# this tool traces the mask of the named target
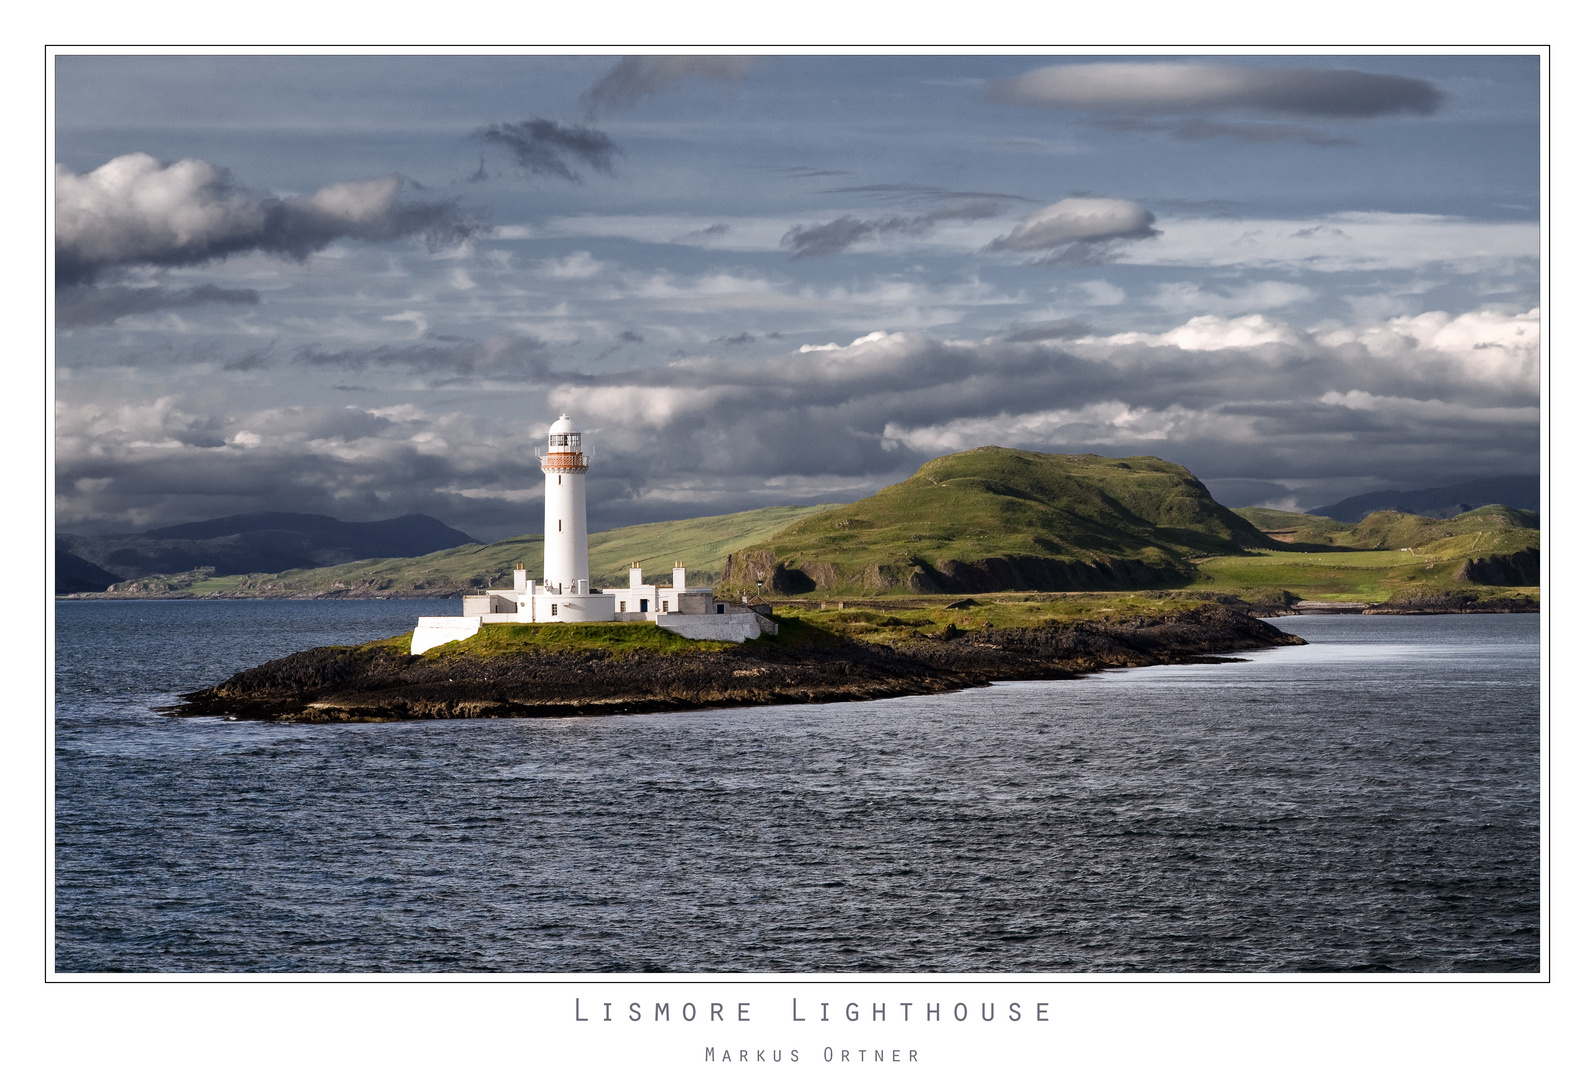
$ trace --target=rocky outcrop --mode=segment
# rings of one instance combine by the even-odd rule
[[[438,657],[412,657],[400,649],[381,646],[313,648],[245,671],[214,687],[188,694],[169,713],[182,716],[221,716],[317,723],[488,716],[560,716],[868,699],[942,692],[987,684],[996,679],[1056,679],[1112,667],[1194,662],[1211,653],[1301,643],[1301,639],[1222,606],[1214,605],[1176,615],[1064,624],[1021,630],[964,630],[950,625],[933,634],[917,634],[890,648],[812,629],[728,648],[672,653],[526,649],[492,656],[463,651]]]
[[[1529,548],[1509,554],[1497,555],[1477,560],[1469,559],[1457,570],[1456,580],[1491,586],[1538,586],[1540,582],[1540,553],[1538,548]]]
[[[1139,589],[1177,583],[1181,575],[1153,567],[1141,561],[1106,558],[1088,562],[1035,556],[1008,556],[982,559],[970,563],[943,559],[932,569],[922,569],[923,576],[936,584],[935,591],[953,593],[979,593],[1005,591],[1085,591]]]
[[[1536,600],[1520,596],[1500,596],[1490,597],[1467,591],[1441,591],[1437,592],[1416,592],[1398,595],[1381,604],[1369,605],[1362,614],[1413,615],[1458,614],[1537,613],[1541,608]]]

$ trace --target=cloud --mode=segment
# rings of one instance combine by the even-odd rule
[[[1289,142],[1323,147],[1356,146],[1356,140],[1341,134],[1326,132],[1296,124],[1219,121],[1193,118],[1170,122],[1136,117],[1108,116],[1091,120],[1091,126],[1108,130],[1165,134],[1179,141],[1199,141],[1217,138],[1231,138],[1239,141],[1259,144]]]
[[[597,172],[606,174],[613,173],[615,157],[621,154],[620,147],[601,131],[578,125],[563,125],[553,121],[534,117],[522,122],[491,124],[472,133],[474,139],[508,151],[520,169],[530,176],[553,175],[574,183],[581,183],[581,177],[566,159],[571,158]]]
[[[998,216],[1006,206],[1005,197],[981,196],[963,196],[949,199],[941,205],[920,214],[898,215],[865,219],[846,215],[818,225],[795,225],[782,237],[781,244],[794,249],[794,258],[806,258],[839,253],[865,240],[884,240],[895,237],[915,238],[926,236],[940,223],[950,221],[977,221]]]
[[[1348,119],[1405,113],[1424,115],[1435,113],[1442,98],[1437,88],[1426,80],[1345,69],[1303,68],[1266,69],[1203,63],[1151,62],[1107,62],[1050,66],[988,84],[988,97],[999,103],[1089,113],[1131,115],[1185,115],[1242,110],[1280,115]]]
[[[1280,281],[1258,281],[1229,287],[1205,287],[1195,282],[1164,283],[1155,288],[1148,300],[1153,306],[1169,311],[1204,311],[1212,313],[1269,310],[1309,301],[1317,295],[1313,290],[1297,283]]]
[[[326,351],[318,347],[307,347],[294,354],[293,363],[304,367],[347,370],[358,372],[370,369],[406,370],[438,381],[455,381],[468,377],[499,379],[543,378],[551,373],[546,344],[538,339],[515,335],[502,335],[480,342],[433,342]],[[424,333],[425,321],[419,313],[407,312],[387,317],[396,321],[421,320],[419,329]]]
[[[58,290],[56,298],[56,326],[61,329],[111,324],[124,317],[215,304],[239,306],[259,305],[260,295],[255,289],[227,289],[209,283],[183,289],[116,286],[95,287],[79,285]]]
[[[1065,262],[1090,265],[1112,258],[1118,245],[1128,241],[1156,237],[1160,232],[1152,227],[1155,217],[1149,210],[1130,200],[1093,197],[1071,197],[1031,213],[1010,233],[992,240],[985,249],[989,251],[1042,252],[1036,265]]]
[[[709,242],[725,235],[730,231],[730,224],[723,223],[715,223],[703,228],[694,230],[675,238],[670,242],[689,245]]]
[[[291,505],[347,517],[424,511],[481,536],[536,529],[536,484],[527,479],[538,426],[564,409],[576,417],[600,452],[588,485],[593,528],[806,500],[850,498],[904,477],[928,456],[993,443],[1055,452],[1156,455],[1191,467],[1221,500],[1289,490],[1307,507],[1342,496],[1347,476],[1398,490],[1535,469],[1539,452],[1539,312],[1480,310],[1404,316],[1346,328],[1303,327],[1262,313],[1197,317],[1167,332],[1082,337],[1065,321],[1015,331],[1013,340],[952,341],[920,333],[874,331],[844,344],[814,344],[772,357],[727,349],[658,366],[582,375],[551,371],[541,342],[523,338],[474,343],[415,342],[376,349],[300,353],[299,365],[384,372],[388,395],[404,395],[392,372],[437,379],[501,380],[520,389],[512,401],[477,393],[470,411],[442,412],[404,403],[381,409],[265,409],[217,404],[215,390],[78,406],[65,403],[58,422],[62,525],[148,513],[168,521]]]
[[[1254,349],[1264,345],[1301,344],[1304,337],[1293,327],[1258,314],[1235,318],[1225,318],[1213,315],[1196,316],[1183,325],[1161,334],[1129,332],[1088,340],[1112,346],[1134,344],[1172,347],[1180,350],[1206,352],[1231,349]]]
[[[740,81],[761,58],[750,56],[625,56],[581,95],[589,120],[603,113],[634,106],[645,99],[692,77]]]
[[[56,166],[56,273],[58,284],[88,283],[106,269],[139,265],[170,267],[202,264],[245,251],[258,251],[300,260],[342,238],[377,242],[419,236],[434,248],[463,241],[480,227],[459,215],[452,203],[411,203],[399,199],[405,181],[399,176],[332,184],[304,197],[282,198],[256,194],[240,186],[226,169],[195,158],[166,164],[147,154],[134,153],[115,158],[91,172],[79,175],[61,163]]]
[[[1014,329],[1004,340],[1010,342],[1030,342],[1077,339],[1092,333],[1089,326],[1076,320],[1066,318],[1042,324]]]

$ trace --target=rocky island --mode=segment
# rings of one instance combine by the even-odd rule
[[[369,722],[438,718],[573,716],[870,699],[947,692],[1004,680],[1069,678],[1109,668],[1217,661],[1213,654],[1304,643],[1301,639],[1223,603],[1182,604],[1092,618],[1051,618],[1045,604],[962,602],[952,609],[865,610],[774,615],[781,633],[739,644],[687,640],[649,623],[489,625],[474,637],[410,656],[408,634],[363,645],[311,648],[240,673],[215,686],[185,695],[167,714],[314,723]]]

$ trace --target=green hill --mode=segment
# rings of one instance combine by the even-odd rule
[[[820,511],[729,557],[723,579],[729,588],[752,592],[762,579],[764,592],[855,595],[1022,590],[1120,589],[1184,583],[1194,575],[1191,558],[1276,546],[1252,524],[1214,501],[1199,480],[1184,467],[1153,457],[1111,458],[1037,453],[992,446],[950,455],[926,463],[910,478],[855,503]]]
[[[1361,550],[1407,550],[1444,559],[1484,553],[1495,554],[1539,546],[1539,515],[1534,512],[1493,505],[1478,508],[1444,520],[1393,511],[1373,512],[1354,525],[1327,517],[1248,507],[1235,512],[1278,540],[1297,545],[1318,545]]]
[[[1285,590],[1307,599],[1379,602],[1395,597],[1454,590],[1461,584],[1513,588],[1539,586],[1539,521],[1537,513],[1497,505],[1478,508],[1445,520],[1389,511],[1374,512],[1353,525],[1326,517],[1250,507],[1236,511],[1281,543],[1277,551],[1201,561],[1199,578],[1191,587],[1254,596]]]
[[[112,595],[180,597],[198,596],[325,597],[407,597],[452,596],[489,587],[508,587],[516,562],[524,563],[535,577],[541,573],[543,550],[541,534],[511,538],[488,545],[467,545],[413,558],[369,559],[322,568],[290,570],[274,574],[217,576],[189,573],[116,584]],[[829,507],[788,506],[761,509],[726,515],[632,526],[591,534],[588,560],[598,588],[625,585],[632,561],[640,561],[649,580],[668,580],[674,562],[686,563],[689,584],[713,584],[730,552],[763,540],[798,519]]]

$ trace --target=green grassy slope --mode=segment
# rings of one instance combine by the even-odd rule
[[[283,573],[201,578],[188,574],[119,585],[116,594],[154,596],[438,596],[510,586],[514,564],[525,563],[534,579],[541,573],[543,550],[541,534],[510,538],[490,545],[468,545],[415,558],[371,559],[324,568],[292,570]],[[633,526],[592,534],[589,545],[589,562],[597,587],[624,585],[632,561],[641,561],[649,580],[667,580],[675,560],[687,564],[689,584],[709,584],[716,580],[728,554],[744,546],[761,541],[799,519],[828,507],[770,507],[728,515]]]
[[[957,589],[959,581],[977,577],[959,569],[994,560],[1009,561],[1008,578],[1045,577],[1050,571],[1044,564],[1138,564],[1121,577],[1173,581],[1190,572],[1189,558],[1273,545],[1253,524],[1214,502],[1199,480],[1181,466],[1152,457],[1112,459],[1091,455],[1055,455],[987,446],[929,461],[907,480],[857,502],[819,512],[732,556],[725,579],[734,588],[748,589],[760,574],[778,591],[868,595]]]
[[[1509,552],[1539,545],[1539,519],[1536,513],[1492,505],[1473,510],[1449,519],[1434,519],[1387,510],[1370,514],[1355,526],[1329,518],[1249,507],[1235,512],[1274,536],[1297,545],[1320,545],[1365,550],[1389,550],[1412,549],[1424,555],[1445,559]]]
[[[1453,589],[1467,585],[1461,573],[1469,560],[1482,560],[1539,550],[1538,514],[1490,505],[1444,520],[1389,511],[1370,514],[1355,526],[1328,518],[1257,508],[1242,508],[1236,512],[1280,540],[1292,540],[1280,550],[1201,560],[1199,577],[1189,587],[1230,592],[1245,596],[1287,590],[1305,599],[1383,601],[1395,596]],[[1535,586],[1519,586],[1510,591],[1537,595]]]

